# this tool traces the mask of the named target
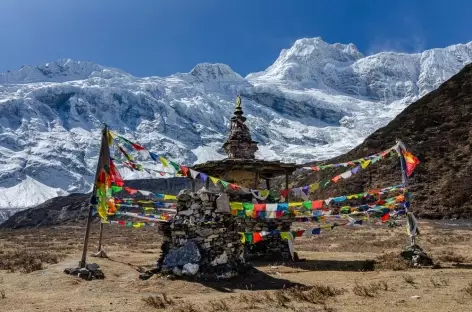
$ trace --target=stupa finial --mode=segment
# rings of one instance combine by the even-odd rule
[[[250,134],[249,128],[245,124],[246,119],[243,115],[242,106],[241,108],[242,100],[239,94],[236,99],[236,107],[234,113],[234,115],[231,119],[231,127],[229,136],[227,142],[222,146],[230,158],[254,159],[255,157],[254,153],[257,151],[257,142],[253,141]]]

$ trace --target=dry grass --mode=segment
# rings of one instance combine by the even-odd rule
[[[200,312],[200,309],[194,305],[190,303],[184,303],[177,306],[172,309],[172,312]]]
[[[430,279],[430,281],[433,287],[438,288],[442,286],[449,286],[450,281],[449,280],[448,278],[442,277],[438,279],[436,279],[433,275]]]
[[[163,294],[155,296],[151,296],[143,298],[142,299],[146,305],[156,309],[164,309],[175,304],[175,302],[164,293]]]
[[[463,292],[472,297],[472,282],[469,282],[469,283],[466,287],[462,289]]]
[[[463,263],[468,261],[468,258],[460,254],[458,254],[453,250],[447,250],[445,251],[441,251],[443,252],[436,256],[437,259],[443,262],[459,263]]]
[[[245,304],[243,311],[258,309],[269,310],[274,306],[276,310],[283,309],[288,309],[293,310],[298,305],[308,304],[311,305],[323,305],[323,311],[331,311],[326,305],[326,301],[329,299],[343,294],[345,290],[336,288],[331,286],[319,285],[313,285],[315,286],[294,287],[277,290],[273,292],[265,291],[259,292],[243,293],[238,296],[240,297],[231,297],[231,303],[236,302],[240,309],[241,302]],[[224,311],[232,311],[225,301],[219,310]],[[221,304],[212,304],[213,311],[216,311],[218,307],[219,309]]]
[[[381,291],[387,291],[389,290],[389,286],[387,282],[385,281],[380,281],[378,282],[373,282],[366,285],[363,285],[356,283],[352,290],[355,295],[365,297],[374,297]]]
[[[45,268],[45,264],[57,264],[66,254],[58,254],[54,252],[47,251],[27,250],[18,250],[20,251],[7,252],[0,255],[0,270],[7,270],[11,272],[19,271],[25,273],[30,273],[34,271],[41,270]]]
[[[211,311],[216,312],[220,311],[225,312],[230,311],[230,309],[227,304],[225,300],[220,300],[222,301],[210,301],[209,303],[211,307]]]
[[[414,285],[415,284],[415,280],[414,277],[408,274],[404,274],[406,275],[403,275],[403,278],[405,282],[411,285]]]
[[[410,267],[409,262],[404,259],[401,257],[399,252],[390,252],[388,253],[382,254],[382,255],[376,258],[375,267],[375,269],[382,270],[392,270],[394,271],[405,270]]]

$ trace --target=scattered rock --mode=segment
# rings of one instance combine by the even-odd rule
[[[85,268],[66,268],[64,271],[65,274],[77,276],[85,280],[102,279],[104,279],[104,274],[101,270],[97,264],[93,263],[89,264],[86,264]]]
[[[402,250],[401,256],[405,259],[409,261],[410,261],[413,266],[432,266],[433,262],[432,258],[427,255],[422,249],[422,248],[415,244],[408,247],[403,251]]]

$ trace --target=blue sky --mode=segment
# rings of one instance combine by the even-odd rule
[[[9,69],[18,69],[22,64],[37,65],[63,58],[92,61],[107,66],[117,67],[138,76],[163,76],[178,72],[188,72],[199,62],[220,62],[228,64],[237,72],[243,75],[265,69],[277,58],[281,49],[290,47],[297,38],[321,36],[327,42],[354,43],[363,54],[370,54],[383,51],[417,52],[425,49],[472,41],[472,1],[400,0],[226,0],[0,0],[0,73]]]

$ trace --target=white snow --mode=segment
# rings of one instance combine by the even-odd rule
[[[67,195],[68,193],[58,188],[52,188],[37,181],[26,175],[26,179],[11,187],[7,188],[0,188],[0,201],[5,204],[5,207],[13,208],[22,207],[31,207],[39,204],[49,199],[54,197]],[[21,206],[17,205],[21,202]]]
[[[60,194],[90,191],[99,145],[99,133],[105,122],[112,130],[140,143],[154,152],[188,165],[226,157],[221,148],[227,136],[236,96],[240,93],[243,99],[243,109],[254,140],[260,142],[257,157],[299,163],[333,157],[350,150],[377,129],[385,125],[411,103],[439,86],[472,60],[472,42],[413,54],[386,52],[364,57],[353,44],[329,44],[318,38],[299,39],[291,48],[282,51],[278,59],[265,71],[242,77],[225,64],[198,64],[190,73],[180,73],[167,77],[135,77],[122,71],[88,62],[79,62],[67,59],[38,66],[25,66],[18,70],[0,74],[0,208],[28,207]],[[143,173],[128,172],[123,172],[126,178],[143,178]],[[147,167],[162,170],[161,166],[141,157]],[[120,155],[112,151],[115,158]]]

